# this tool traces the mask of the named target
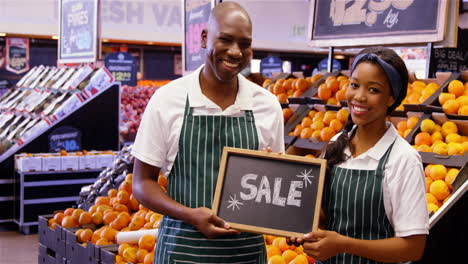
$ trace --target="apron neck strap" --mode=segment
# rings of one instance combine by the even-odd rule
[[[394,145],[396,138],[395,138],[391,145],[388,148],[383,156],[380,160],[378,165],[377,170],[384,170],[384,167],[390,155],[392,149]]]

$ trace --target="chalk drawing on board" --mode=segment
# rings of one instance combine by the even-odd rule
[[[311,172],[312,174],[312,169],[308,171],[306,170],[303,171],[305,172],[300,172],[300,175],[295,175],[298,177],[303,179],[304,185],[306,189],[307,187],[307,183],[312,184],[312,182],[310,178],[314,178],[314,175],[310,175]]]
[[[235,196],[230,196],[229,205],[228,204],[227,209],[231,208],[234,212],[236,210],[234,209],[240,210],[240,206],[244,204],[238,200],[236,196],[236,194],[233,195]]]

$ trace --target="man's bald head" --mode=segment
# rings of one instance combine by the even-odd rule
[[[244,8],[235,2],[224,2],[217,4],[212,10],[208,22],[208,31],[213,30],[217,25],[221,19],[227,19],[228,17],[232,17],[239,16],[244,18],[249,25],[251,30],[252,24],[250,17]]]

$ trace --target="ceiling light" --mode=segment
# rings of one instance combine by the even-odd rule
[[[6,33],[0,33],[0,37],[2,37],[6,36]]]
[[[58,40],[59,38],[59,36],[52,36],[51,38],[55,40]]]
[[[334,58],[337,59],[343,59],[346,57],[343,55],[335,55]]]
[[[102,42],[109,42],[109,40],[107,39],[102,39]]]

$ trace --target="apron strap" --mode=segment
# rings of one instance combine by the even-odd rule
[[[187,94],[185,108],[184,112],[184,116],[187,117],[193,116],[193,108],[191,107],[190,106],[188,95]],[[247,122],[252,123],[254,122],[254,118],[253,111],[251,110],[245,110],[245,115]]]
[[[384,167],[390,155],[392,149],[395,142],[396,138],[395,138],[391,145],[388,148],[384,155],[380,160],[377,169],[379,171],[384,171]]]

